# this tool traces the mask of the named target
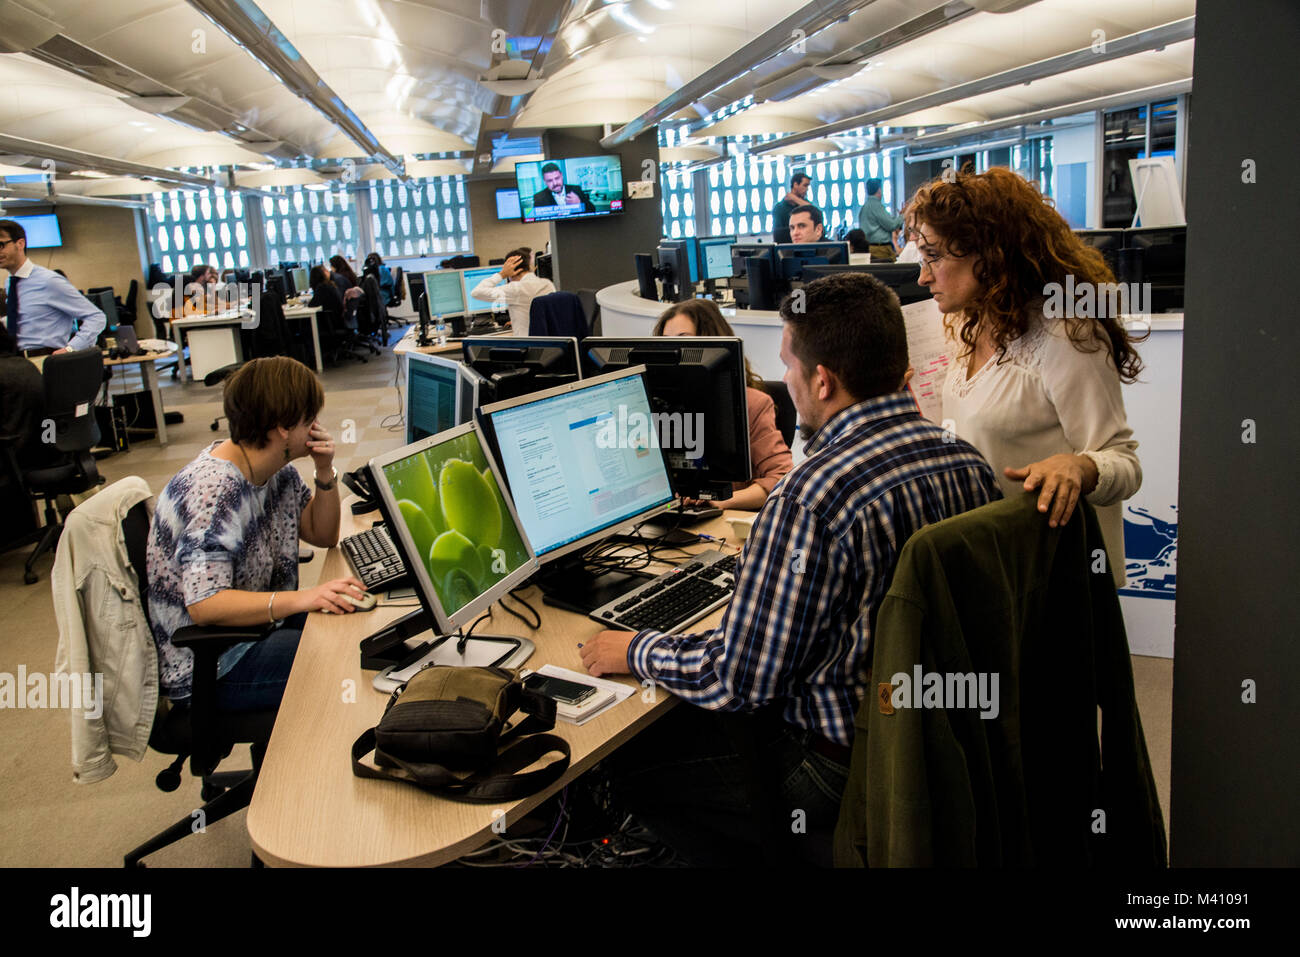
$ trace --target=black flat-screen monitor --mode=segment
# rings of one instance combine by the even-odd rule
[[[1121,283],[1150,284],[1150,312],[1157,313],[1183,310],[1186,261],[1186,225],[1181,226],[1132,228],[1124,231],[1124,248],[1120,254],[1121,266],[1118,278]]]
[[[518,190],[514,188],[499,188],[495,190],[497,217],[498,220],[511,220],[516,221],[520,220],[522,214]]]
[[[462,347],[464,363],[484,378],[480,386],[480,399],[483,404],[505,401],[538,391],[570,383],[581,378],[576,337],[470,337],[463,340]]]
[[[775,269],[776,246],[772,244],[760,244],[747,243],[731,245],[732,276],[736,278],[742,278],[746,276],[746,260],[754,257],[767,258]]]
[[[737,303],[742,303],[749,309],[770,311],[777,309],[782,290],[789,285],[778,280],[775,274],[773,259],[763,255],[746,257],[744,261],[746,284],[746,290],[737,292]]]
[[[748,483],[752,476],[743,348],[740,338],[671,336],[646,338],[587,337],[581,344],[584,375],[593,376],[643,365],[657,428],[652,431],[665,455],[676,493],[686,497],[726,498],[732,496],[732,482]]]
[[[460,364],[455,358],[410,351],[407,355],[406,442],[410,444],[428,436],[452,429],[462,421],[458,409],[458,372]]]
[[[652,301],[658,301],[658,291],[656,283],[656,272],[653,255],[646,253],[639,253],[634,255],[635,270],[638,284],[638,293],[640,298]]]
[[[929,288],[919,285],[920,263],[873,263],[842,266],[813,265],[804,267],[803,274],[804,284],[823,277],[843,273],[864,273],[872,276],[891,288],[898,296],[901,304],[906,305],[932,298]]]
[[[802,279],[803,268],[809,265],[847,265],[849,261],[849,248],[847,243],[829,242],[818,243],[782,244],[776,246],[776,255],[780,268],[776,278],[787,281]]]
[[[1123,245],[1124,230],[1119,228],[1108,229],[1075,230],[1075,235],[1085,244],[1099,251],[1112,271],[1117,275],[1119,271],[1119,252]]]
[[[265,274],[265,292],[271,294],[277,298],[282,306],[288,297],[284,275],[279,272],[267,271]]]
[[[624,211],[624,189],[620,158],[617,154],[552,160],[520,162],[515,166],[515,172],[521,208],[521,219],[523,223],[589,218],[620,214]]]
[[[662,249],[668,247],[680,250],[684,253],[685,284],[692,284],[701,280],[701,276],[698,258],[698,248],[695,238],[680,239],[664,238],[660,240],[658,248]]]
[[[116,330],[119,320],[119,315],[113,291],[111,287],[87,293],[87,298],[98,308],[103,312],[106,318],[105,333],[112,333]]]
[[[693,283],[690,277],[688,254],[684,244],[676,242],[669,244],[661,244],[657,249],[659,264],[658,274],[662,282],[662,300],[668,302],[680,302],[693,297]]]
[[[287,298],[292,299],[297,297],[301,291],[297,287],[295,273],[295,269],[283,268],[280,274],[282,276],[284,288]]]

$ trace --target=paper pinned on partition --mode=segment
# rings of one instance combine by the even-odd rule
[[[947,338],[942,314],[935,300],[929,299],[902,307],[908,345],[909,359],[915,373],[909,384],[922,416],[938,425],[942,425],[942,401],[944,384],[950,365],[951,342]]]

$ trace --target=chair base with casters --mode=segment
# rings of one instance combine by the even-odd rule
[[[261,640],[271,633],[272,627],[189,626],[176,631],[171,638],[174,646],[193,650],[192,694],[187,703],[172,703],[161,694],[148,745],[157,752],[177,756],[171,765],[156,777],[156,786],[166,793],[180,787],[182,765],[189,758],[192,773],[202,779],[202,821],[206,827],[249,805],[276,716],[276,711],[219,712],[216,707],[217,665],[222,652],[240,642]],[[150,519],[144,503],[139,503],[128,512],[122,523],[128,558],[137,575],[142,594],[147,592],[147,543]],[[192,834],[195,817],[191,812],[124,856],[124,867],[144,867],[143,858]],[[250,771],[218,772],[217,767],[239,744],[250,743],[253,766]]]

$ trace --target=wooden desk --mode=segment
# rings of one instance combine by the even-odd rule
[[[441,354],[461,351],[463,339],[459,338],[449,338],[443,346],[432,345],[421,347],[415,345],[418,332],[418,326],[413,326],[411,331],[394,345],[393,351],[396,356],[409,352],[417,352],[425,354]],[[509,326],[502,331],[472,336],[470,338],[500,337],[504,339],[512,338]]]
[[[314,309],[305,305],[296,305],[283,308],[283,314],[286,320],[308,318],[310,321],[316,370],[318,374],[324,371],[320,337],[319,322],[320,308]]]
[[[407,783],[357,778],[351,770],[350,747],[359,735],[378,723],[389,696],[372,689],[373,672],[360,669],[358,644],[361,639],[413,608],[386,608],[382,603],[373,612],[337,616],[312,613],[301,641],[247,817],[252,846],[263,863],[281,866],[431,866],[446,863],[492,840],[494,814],[504,810],[507,828],[667,711],[675,699],[662,691],[653,692],[654,703],[644,702],[637,680],[623,675],[624,682],[639,688],[637,693],[580,727],[557,721],[555,732],[571,742],[571,767],[554,786],[518,802],[499,805],[464,804],[429,794]],[[598,633],[600,625],[588,617],[543,605],[540,591],[534,586],[522,595],[541,613],[542,627],[535,633],[496,606],[494,617],[479,627],[484,632],[532,637],[537,649],[525,666],[533,670],[550,663],[585,674],[577,645]],[[327,553],[321,581],[349,574],[342,553],[336,547]],[[350,496],[345,505],[340,537],[368,527],[378,514],[354,518],[349,511]],[[719,519],[695,529],[730,538],[728,524]],[[701,631],[720,622],[723,608],[691,627]]]
[[[165,418],[156,366],[156,361],[173,357],[178,355],[179,350],[175,343],[168,343],[170,349],[122,359],[104,359],[105,366],[121,366],[138,365],[145,385],[150,392],[156,424],[156,433],[160,446],[166,447],[167,443]]]

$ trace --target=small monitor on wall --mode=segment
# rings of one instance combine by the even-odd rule
[[[22,226],[26,233],[26,249],[55,248],[63,245],[59,223],[56,214],[48,214],[8,217]]]
[[[516,165],[515,172],[521,209],[521,219],[524,223],[599,217],[623,213],[625,200],[620,158],[617,154],[553,160],[520,162]]]

